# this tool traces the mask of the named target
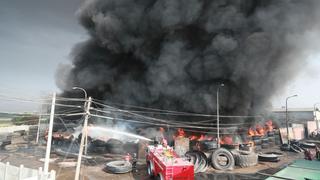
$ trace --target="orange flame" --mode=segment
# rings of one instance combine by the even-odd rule
[[[225,136],[221,139],[220,140],[220,144],[232,145],[233,143],[233,138],[230,136]]]
[[[183,129],[182,128],[178,128],[177,131],[177,137],[185,137],[185,133]]]
[[[269,120],[265,123],[266,129],[267,132],[272,131],[273,131],[273,124],[272,120]]]
[[[256,127],[256,134],[260,136],[261,136],[265,135],[265,131],[263,127],[259,124],[257,124]]]
[[[254,130],[250,127],[248,131],[248,135],[250,136],[254,136],[256,134]]]

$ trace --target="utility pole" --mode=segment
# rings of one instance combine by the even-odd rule
[[[220,133],[219,130],[220,132],[219,122],[220,121],[219,117],[220,119],[219,114],[219,105],[220,107],[219,102],[219,93],[220,87],[223,87],[224,85],[223,83],[219,85],[217,89],[217,106],[216,104],[217,108],[217,145],[219,149],[220,147]]]
[[[75,87],[77,86],[71,88],[74,90],[81,90],[84,94],[85,100],[84,107],[84,111],[86,111],[87,97],[87,93],[85,89],[80,87]],[[86,134],[85,141],[85,155],[87,155],[87,147],[88,141],[88,137]]]
[[[45,161],[44,168],[45,175],[47,176],[49,171],[49,161],[51,149],[52,135],[53,127],[54,113],[55,109],[56,93],[53,93],[52,103],[51,108],[50,118],[49,127],[48,137],[46,151]]]
[[[39,117],[38,124],[37,135],[36,140],[36,144],[38,144],[39,140],[40,133],[40,129],[41,119],[42,115],[43,105],[41,105]]]
[[[314,119],[316,123],[317,131],[318,133],[319,131],[319,122],[317,116],[317,110],[316,106],[319,104],[320,104],[320,103],[316,103],[314,105]]]
[[[288,120],[289,122],[288,117],[288,99],[293,98],[291,97],[296,97],[299,95],[292,95],[294,96],[290,96],[286,98],[286,122],[287,136],[288,141],[286,142],[288,142],[288,146],[290,146],[290,142],[289,139],[290,141],[289,136],[289,125]]]
[[[91,100],[91,96],[90,98],[89,96],[88,103],[86,103],[86,113],[83,127],[82,132],[82,134],[81,139],[79,152],[78,157],[76,169],[75,180],[79,180],[80,175],[81,161],[83,153],[84,147],[84,143],[86,135],[87,137],[88,128],[87,130],[88,125],[88,121],[90,113]]]

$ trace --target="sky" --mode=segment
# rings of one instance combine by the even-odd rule
[[[4,100],[6,96],[25,98],[35,98],[41,96],[46,96],[55,91],[59,92],[54,79],[57,66],[61,63],[67,63],[71,60],[69,55],[73,46],[77,43],[86,39],[87,35],[84,29],[78,23],[76,16],[76,11],[83,0],[0,0],[0,64],[0,111],[18,112],[25,111],[35,111],[39,109],[38,103],[26,103]],[[298,94],[298,98],[290,99],[289,103],[290,107],[313,107],[314,103],[320,102],[320,54],[309,54],[308,64],[301,68],[301,72],[297,72],[297,76],[293,81],[289,82],[282,92],[275,94],[272,101],[274,106],[278,108],[284,106],[286,97],[291,95]]]

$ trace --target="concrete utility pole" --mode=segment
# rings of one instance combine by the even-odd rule
[[[48,137],[47,144],[45,160],[44,169],[45,174],[47,177],[49,170],[49,161],[51,149],[52,135],[53,127],[54,113],[55,109],[56,93],[53,93],[52,103],[51,108],[50,118],[49,127]]]
[[[320,104],[320,103],[315,103],[314,106],[314,119],[316,123],[317,131],[318,133],[319,131],[319,122],[317,116],[317,110],[316,105]]]
[[[72,87],[73,90],[80,90],[84,92],[85,100],[84,107],[84,109],[86,112],[85,107],[86,109],[87,97],[87,93],[85,89],[80,87]],[[85,141],[85,155],[87,155],[87,147],[88,141],[88,137],[86,134]]]
[[[41,105],[39,117],[38,124],[37,135],[36,140],[36,144],[38,144],[39,140],[40,133],[40,129],[41,119],[42,115],[43,105]]]
[[[88,128],[87,130],[88,125],[88,121],[90,113],[90,108],[92,99],[89,96],[88,103],[86,103],[86,114],[82,131],[82,134],[81,139],[79,152],[78,157],[76,169],[75,180],[79,180],[80,175],[81,161],[83,153],[85,137],[87,136]]]
[[[219,130],[220,132],[219,121],[220,121],[219,116],[219,93],[220,87],[223,87],[224,85],[223,83],[219,85],[217,89],[217,106],[216,104],[217,108],[217,145],[219,149],[220,147],[220,134]]]
[[[288,142],[287,140],[288,146],[290,146],[289,141],[289,131],[288,116],[288,99],[289,99],[293,97],[297,97],[299,95],[292,95],[294,96],[290,96],[286,98],[286,122],[287,136]]]

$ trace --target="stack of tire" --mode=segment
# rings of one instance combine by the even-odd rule
[[[280,131],[279,130],[275,130],[274,133],[275,141],[275,145],[280,145],[281,144]]]
[[[255,166],[258,162],[258,156],[257,154],[253,152],[252,152],[241,151],[233,153],[235,160],[235,165],[239,166],[243,168],[244,167],[248,167]]]
[[[218,170],[233,170],[235,163],[235,162],[234,158],[230,151],[224,148],[219,148],[213,151],[209,152],[208,151],[208,156],[201,151],[190,151],[185,154],[185,155],[189,160],[191,162],[194,164],[194,172],[197,173],[201,172],[205,172],[211,162],[212,167]]]
[[[268,149],[270,147],[269,142],[269,138],[267,137],[262,137],[261,140],[262,143],[261,146],[262,149]]]
[[[269,141],[269,146],[272,147],[276,145],[275,142],[275,135],[274,131],[269,131],[267,134]]]
[[[185,155],[186,158],[192,163],[193,163],[194,167],[194,173],[206,172],[205,171],[207,170],[209,162],[208,164],[208,160],[207,157],[203,152],[199,151],[188,151]]]
[[[261,140],[261,136],[252,136],[252,141],[254,142],[255,148],[256,151],[260,151],[262,148],[261,147],[262,141]]]
[[[123,148],[123,142],[119,140],[115,139],[109,139],[106,143],[106,151],[113,154],[122,154],[124,153]]]
[[[210,158],[211,160],[211,164],[213,167],[214,168],[218,170],[233,170],[234,168],[235,162],[234,157],[230,151],[226,149],[222,148],[221,148],[214,150]]]

